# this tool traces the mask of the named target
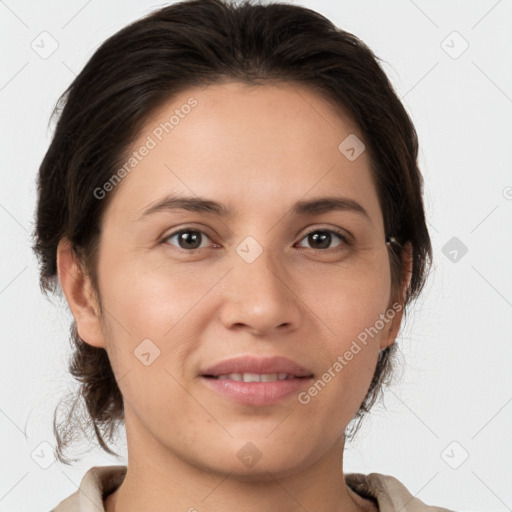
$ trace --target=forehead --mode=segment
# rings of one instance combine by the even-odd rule
[[[169,141],[182,133],[191,143],[217,135],[218,142],[224,139],[227,145],[234,140],[256,144],[266,144],[267,153],[278,148],[282,151],[292,149],[294,153],[300,154],[302,149],[337,150],[340,136],[351,134],[356,134],[362,138],[359,128],[342,105],[336,105],[317,92],[301,84],[289,82],[266,83],[251,85],[234,81],[225,81],[213,85],[191,88],[179,94],[161,106],[151,117],[142,131],[142,135],[152,133],[158,140],[165,139]],[[236,152],[236,147],[230,146],[231,152]],[[320,147],[310,145],[314,140]],[[211,133],[211,128],[215,128],[215,133]]]
[[[291,203],[310,194],[340,193],[366,198],[367,202],[376,199],[368,154],[365,150],[353,161],[343,153],[344,141],[355,137],[362,143],[363,137],[356,123],[338,107],[304,86],[289,83],[250,85],[234,82],[225,82],[212,85],[187,89],[166,102],[150,116],[134,143],[129,148],[127,159],[135,153],[143,153],[121,184],[113,204],[120,201],[129,202],[132,210],[137,212],[160,195],[181,192],[191,195],[214,196],[221,202],[228,203],[238,202],[254,206]]]

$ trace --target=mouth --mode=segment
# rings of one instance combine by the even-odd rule
[[[247,382],[266,382],[265,379],[276,380],[284,380],[291,378],[312,377],[314,373],[297,362],[285,357],[277,356],[264,358],[255,356],[241,356],[221,361],[201,371],[201,375],[206,377],[215,378],[228,379]]]
[[[256,373],[231,373],[229,374],[223,374],[215,376],[213,375],[202,375],[206,378],[210,378],[220,380],[229,380],[241,382],[271,382],[287,380],[299,378],[301,379],[308,378],[286,373],[271,373],[267,374],[263,373],[262,374]]]
[[[296,362],[284,357],[262,358],[247,356],[222,361],[202,371],[200,377],[208,388],[225,397],[240,404],[253,405],[269,405],[281,402],[299,392],[310,383],[314,376],[312,372]]]

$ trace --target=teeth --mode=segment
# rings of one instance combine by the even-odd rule
[[[286,373],[263,374],[249,373],[233,373],[231,374],[220,375],[215,378],[222,380],[228,380],[248,382],[273,382],[279,380],[285,380],[289,378],[293,378],[293,376]]]
[[[261,380],[261,376],[260,374],[248,373],[244,373],[243,376],[243,381],[246,382],[260,382]]]

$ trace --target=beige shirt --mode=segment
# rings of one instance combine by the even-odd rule
[[[377,473],[371,473],[367,475],[359,473],[349,473],[344,475],[347,485],[364,498],[373,498],[378,505],[380,512],[455,512],[448,509],[427,505],[409,493],[406,487],[394,477]],[[118,488],[124,479],[126,472],[126,466],[96,466],[86,472],[77,491],[64,500],[50,512],[105,512],[103,502],[104,498]]]

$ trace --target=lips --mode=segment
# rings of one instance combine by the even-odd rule
[[[224,360],[201,371],[200,377],[204,384],[212,391],[228,400],[240,404],[254,406],[269,406],[290,399],[308,386],[313,376],[312,372],[294,361],[283,357],[262,358],[248,356]]]
[[[210,378],[215,378],[221,380],[230,380],[242,382],[272,382],[290,379],[293,378],[298,378],[293,375],[286,373],[273,373],[269,374],[263,373],[233,373],[229,374],[225,374],[217,376],[213,376]]]
[[[224,360],[205,369],[200,372],[203,377],[220,378],[224,379],[228,376],[235,380],[247,382],[256,382],[256,376],[260,377],[263,375],[275,375],[278,377],[272,380],[284,380],[288,378],[297,378],[312,377],[314,373],[293,360],[283,357],[260,358],[251,356],[246,356]],[[258,378],[258,381],[265,381]]]

